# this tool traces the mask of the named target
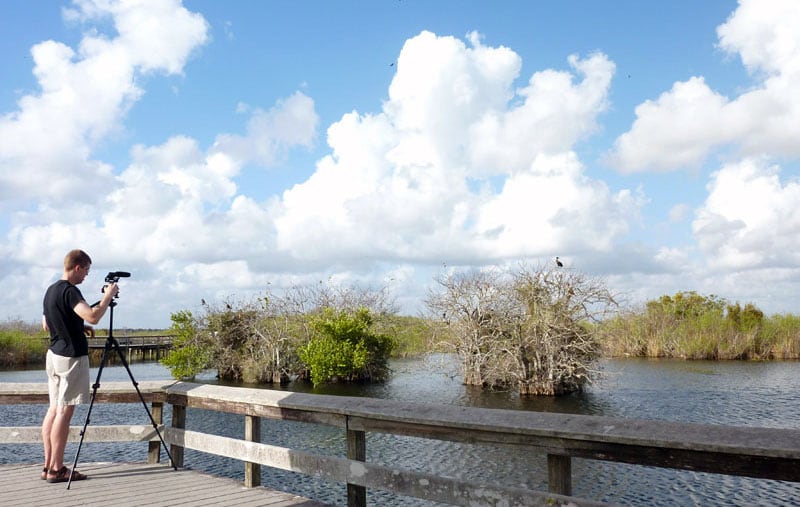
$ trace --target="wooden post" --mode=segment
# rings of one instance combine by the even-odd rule
[[[148,447],[148,464],[155,464],[160,463],[160,440],[150,441]],[[156,424],[160,426],[163,422],[163,402],[159,402],[153,401],[151,407],[151,414]]]
[[[547,454],[548,466],[548,492],[568,496],[571,494],[571,457],[562,455]]]
[[[366,461],[366,447],[365,432],[347,429],[346,436],[347,458],[353,460]],[[348,507],[366,507],[366,487],[347,483],[347,487]]]
[[[261,421],[259,417],[255,416],[245,415],[245,441],[261,443],[261,436],[260,425]],[[244,483],[245,487],[257,487],[261,485],[261,468],[260,464],[249,462],[245,462],[245,479]]]
[[[172,404],[172,428],[185,429],[186,407]],[[170,446],[170,452],[173,462],[171,465],[180,468],[184,466],[184,447],[172,444]]]

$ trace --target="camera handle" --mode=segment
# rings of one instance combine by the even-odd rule
[[[112,300],[109,306],[110,310],[109,319],[109,329],[95,383],[92,386],[92,392],[91,399],[85,419],[83,427],[80,433],[80,439],[72,467],[72,472],[76,468],[87,427],[90,421],[90,417],[100,383],[101,376],[108,358],[109,351],[113,348],[116,352],[127,373],[150,420],[153,428],[158,436],[173,469],[177,471],[177,467],[162,436],[145,400],[131,371],[128,363],[123,353],[120,348],[118,341],[113,337],[113,319],[114,307],[118,304]],[[70,473],[67,489],[69,490],[72,482],[72,473]],[[91,306],[93,307],[98,305],[99,301]]]

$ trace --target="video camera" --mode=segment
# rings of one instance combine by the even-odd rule
[[[126,277],[130,277],[132,273],[121,271],[114,271],[108,273],[105,278],[106,285],[101,288],[101,293],[104,293],[107,286],[109,284],[118,282],[120,278]],[[118,293],[115,297],[116,298],[120,297]]]
[[[115,272],[110,272],[106,275],[105,280],[106,283],[117,283],[119,280],[119,278],[130,277],[132,273],[121,271],[113,271]]]

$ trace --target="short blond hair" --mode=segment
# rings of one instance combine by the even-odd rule
[[[79,266],[86,268],[90,266],[92,262],[88,254],[82,250],[78,249],[74,249],[67,253],[64,259],[64,267],[66,271],[71,271],[74,267]]]

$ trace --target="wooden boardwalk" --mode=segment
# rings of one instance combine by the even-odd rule
[[[324,507],[324,504],[297,496],[260,487],[246,488],[239,481],[184,469],[175,470],[164,465],[106,463],[85,463],[76,468],[90,477],[86,480],[73,482],[67,491],[67,483],[50,484],[40,478],[41,465],[0,465],[0,504],[4,507],[56,505],[60,507],[85,506],[214,506]]]
[[[139,384],[140,394],[127,382],[110,382],[97,392],[99,403],[126,403],[149,402],[174,462],[183,467],[186,449],[240,461],[244,469],[244,487],[234,480],[156,465],[161,451],[155,431],[141,425],[94,426],[87,436],[92,442],[139,442],[148,449],[148,465],[80,464],[79,469],[92,479],[74,483],[70,492],[59,484],[48,484],[39,478],[41,470],[35,465],[0,465],[0,507],[28,505],[279,505],[320,506],[318,502],[260,488],[261,467],[272,467],[347,486],[347,505],[366,507],[367,493],[374,490],[462,507],[507,505],[537,507],[554,505],[592,507],[609,504],[572,496],[572,458],[598,460],[715,474],[800,483],[800,429],[715,425],[513,410],[503,410],[356,397],[323,395],[168,381],[149,381]],[[472,480],[366,461],[367,434],[385,434],[478,445],[501,446],[514,452],[532,452],[546,454],[548,492],[525,488],[487,477]],[[262,441],[261,420],[281,420],[326,426],[341,429],[344,454],[316,454],[306,449],[284,447]],[[244,439],[187,429],[187,418],[202,417],[202,409],[244,417]],[[47,384],[0,383],[0,404],[34,404],[47,402]],[[0,444],[42,444],[39,426],[0,427]],[[784,486],[781,501],[800,498],[796,484]],[[79,441],[79,427],[70,428],[71,442]],[[169,426],[163,425],[164,410],[171,411]],[[718,477],[707,487],[713,493]],[[427,458],[427,449],[418,456]]]

